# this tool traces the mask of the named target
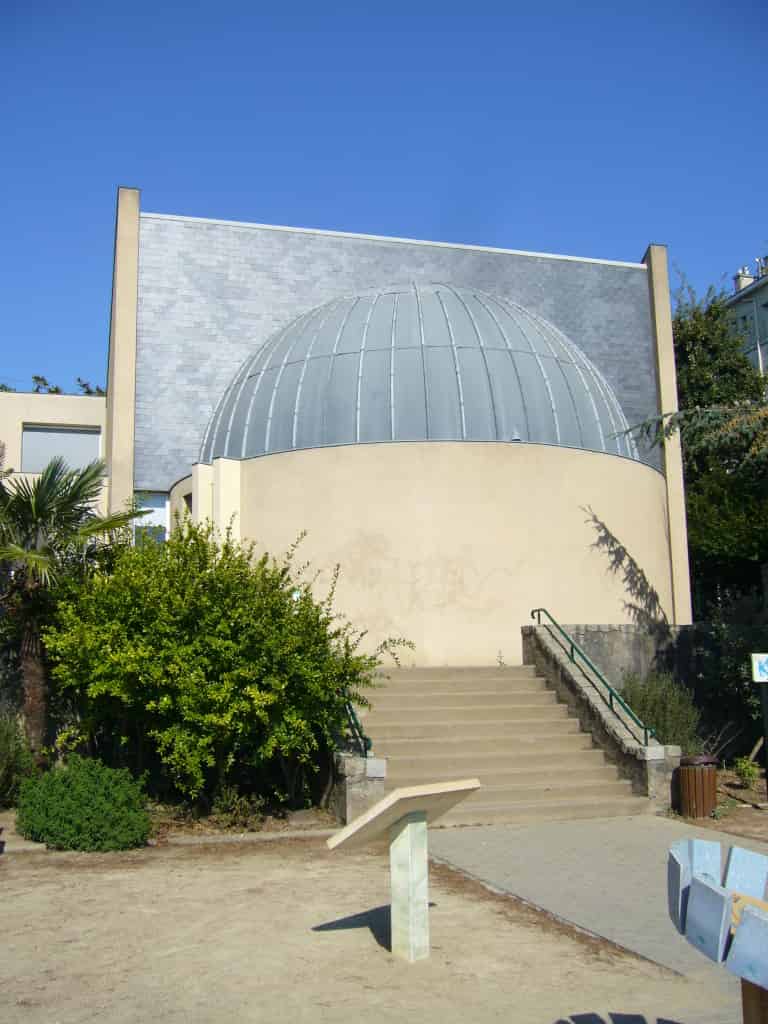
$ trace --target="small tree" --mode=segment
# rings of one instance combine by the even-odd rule
[[[56,458],[34,479],[0,477],[0,623],[5,641],[12,640],[19,651],[24,693],[24,712],[28,736],[34,751],[39,752],[44,742],[47,706],[46,660],[41,633],[53,612],[56,585],[69,573],[81,573],[98,559],[99,545],[125,527],[139,513],[128,512],[102,516],[93,511],[101,492],[104,467],[98,460],[80,470],[70,470],[61,458]]]
[[[155,755],[179,792],[190,798],[211,797],[225,785],[242,784],[252,791],[280,790],[289,801],[295,799],[325,750],[332,747],[345,726],[347,700],[365,704],[364,688],[371,683],[382,650],[395,648],[400,641],[389,641],[372,655],[358,650],[363,635],[335,617],[331,607],[333,588],[325,600],[316,602],[289,555],[284,559],[255,558],[253,546],[237,544],[228,533],[220,542],[210,527],[184,523],[163,545],[147,541],[121,553],[111,574],[99,574],[85,580],[73,597],[59,606],[56,623],[44,633],[55,683],[63,697],[69,695],[82,737],[92,753],[140,769]]]
[[[710,289],[701,301],[688,286],[677,291],[673,324],[679,412],[656,417],[634,429],[646,440],[659,445],[674,432],[680,433],[684,465],[689,546],[696,613],[700,616],[709,614],[709,606],[727,594],[737,596],[755,586],[759,578],[760,565],[768,560],[768,410],[764,397],[764,381],[743,352],[742,340],[730,326],[724,296]]]

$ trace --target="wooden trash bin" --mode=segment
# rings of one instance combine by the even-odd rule
[[[690,818],[708,818],[717,806],[717,758],[702,756],[682,757],[679,771],[681,810],[682,816]]]

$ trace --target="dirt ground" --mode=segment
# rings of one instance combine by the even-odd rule
[[[82,1024],[93,1021],[126,1022],[361,1022],[520,1022],[526,1024],[561,1024],[582,1013],[591,1024],[620,1020],[635,1024],[730,1019],[712,1015],[717,998],[703,986],[556,923],[509,897],[500,897],[444,867],[433,865],[431,877],[432,956],[413,966],[393,958],[388,950],[388,866],[384,847],[356,854],[328,853],[321,838],[275,838],[229,844],[161,845],[128,853],[96,855],[44,852],[8,852],[0,858],[0,1021],[9,1024]]]
[[[706,827],[737,836],[768,842],[768,798],[766,794],[766,785],[763,773],[752,787],[745,787],[739,780],[735,773],[729,770],[719,770],[718,775],[718,806],[715,818],[705,819],[697,819],[691,823],[699,827]]]

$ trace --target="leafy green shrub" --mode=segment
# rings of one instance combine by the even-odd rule
[[[738,757],[734,764],[734,770],[737,776],[744,787],[750,789],[757,781],[760,774],[760,770],[757,764],[748,757]]]
[[[17,714],[13,711],[0,709],[0,808],[14,806],[17,800],[20,786],[22,780],[35,774],[35,763]]]
[[[628,676],[621,691],[624,699],[643,722],[654,729],[657,737],[661,743],[679,745],[685,755],[699,753],[703,744],[698,731],[700,715],[694,704],[690,691],[667,674],[651,674],[643,681],[636,676]]]
[[[215,797],[212,805],[211,814],[217,824],[224,828],[238,828],[248,831],[258,831],[263,825],[265,800],[258,796],[241,794],[235,785],[223,785]]]
[[[239,785],[244,792],[281,793],[289,803],[306,791],[309,776],[324,762],[346,725],[346,700],[367,704],[362,690],[371,683],[382,652],[404,642],[390,640],[371,655],[357,650],[363,635],[338,619],[331,608],[335,582],[326,598],[318,602],[291,562],[295,546],[282,561],[254,555],[253,546],[237,544],[228,533],[220,542],[211,527],[184,522],[164,544],[144,543],[119,553],[111,572],[86,578],[72,597],[59,603],[55,625],[44,633],[55,691],[72,702],[72,713],[87,748],[105,758],[144,769],[153,757],[184,798],[208,800],[225,785]]]
[[[150,832],[150,824],[141,783],[134,779],[127,770],[109,768],[98,761],[73,755],[65,766],[53,770],[37,778],[24,780],[21,786],[16,825],[18,832],[27,839],[45,843],[51,849],[90,851],[122,850],[145,845]]]

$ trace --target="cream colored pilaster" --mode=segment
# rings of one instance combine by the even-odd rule
[[[118,188],[108,366],[105,450],[109,480],[109,509],[118,512],[134,499],[134,448],[135,392],[140,194],[138,189]]]
[[[213,466],[203,463],[199,463],[192,466],[192,518],[195,523],[202,523],[207,520],[212,522],[214,517],[213,510],[213,499],[214,475]]]
[[[213,461],[213,522],[222,534],[231,527],[233,538],[239,540],[241,536],[241,462],[237,460],[218,458]]]
[[[683,466],[680,439],[677,433],[667,439],[662,450],[665,474],[673,604],[672,615],[673,622],[680,625],[690,623],[692,617]],[[674,413],[678,408],[667,255],[666,246],[650,244],[642,261],[647,265],[651,307],[651,313],[655,336],[657,378],[661,413]]]

